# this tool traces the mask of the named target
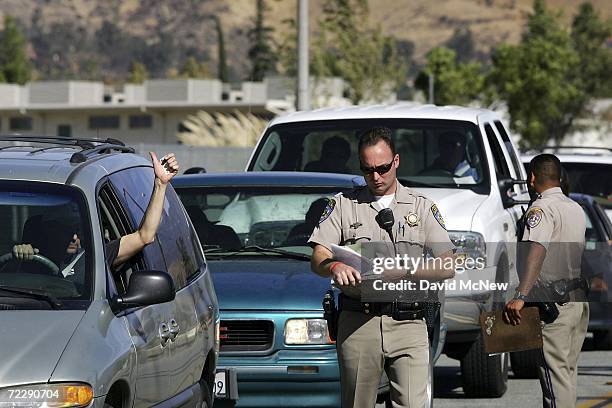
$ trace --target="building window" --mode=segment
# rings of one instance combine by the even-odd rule
[[[129,129],[147,128],[151,128],[153,120],[151,115],[131,115],[129,118]]]
[[[102,116],[89,116],[89,129],[119,129],[119,116],[115,115],[106,115]]]
[[[10,130],[15,131],[28,131],[32,130],[32,118],[30,117],[20,116],[22,117],[11,117],[9,123]]]
[[[71,125],[61,124],[57,126],[57,136],[62,137],[70,138],[72,133],[71,130]]]

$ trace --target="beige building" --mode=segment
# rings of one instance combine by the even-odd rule
[[[290,103],[268,102],[268,85],[263,82],[243,82],[238,89],[233,89],[217,80],[186,79],[182,80],[148,80],[141,85],[127,84],[121,92],[108,91],[102,82],[76,81],[32,82],[22,86],[11,84],[0,84],[0,134],[34,134],[51,136],[117,138],[130,144],[141,143],[177,143],[176,133],[181,129],[181,123],[186,117],[199,111],[230,113],[236,111],[248,112],[270,118],[284,109],[290,109]]]

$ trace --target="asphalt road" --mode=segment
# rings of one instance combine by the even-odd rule
[[[435,407],[469,408],[488,407],[541,408],[541,392],[538,379],[532,380],[514,379],[510,371],[507,391],[502,398],[494,399],[468,399],[463,396],[459,366],[459,362],[442,356],[435,367],[434,402]],[[595,408],[612,407],[612,351],[592,351],[590,338],[588,338],[579,359],[578,398],[577,407],[584,408]]]

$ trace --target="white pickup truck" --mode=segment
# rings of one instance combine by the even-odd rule
[[[370,126],[391,127],[400,162],[397,175],[401,183],[422,193],[435,201],[441,211],[452,241],[470,256],[485,259],[484,267],[471,270],[456,275],[457,288],[446,292],[446,302],[443,318],[448,331],[437,340],[444,345],[444,354],[461,361],[462,380],[465,396],[482,397],[500,397],[506,390],[509,359],[507,354],[489,356],[484,352],[479,323],[480,312],[501,306],[511,296],[518,281],[514,259],[517,221],[522,214],[521,206],[527,203],[529,196],[523,182],[527,176],[499,114],[488,110],[457,107],[418,106],[398,104],[387,106],[361,106],[323,109],[294,113],[274,119],[263,133],[247,165],[247,171],[312,171],[360,174],[357,146],[359,133]],[[506,290],[495,290],[485,285],[459,285],[463,282],[508,283]]]

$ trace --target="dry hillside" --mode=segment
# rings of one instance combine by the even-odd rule
[[[256,0],[0,0],[0,13],[15,16],[30,40],[30,52],[38,69],[44,71],[44,66],[62,59],[67,60],[54,74],[51,70],[42,73],[41,77],[59,77],[66,68],[76,77],[97,76],[119,79],[126,75],[129,57],[144,46],[125,47],[115,44],[110,50],[117,49],[117,59],[107,61],[94,46],[97,31],[105,22],[109,22],[130,36],[153,48],[159,43],[165,45],[160,56],[146,54],[152,60],[167,58],[158,68],[156,76],[163,76],[162,70],[179,67],[187,56],[192,55],[207,62],[212,75],[216,71],[217,37],[211,15],[219,16],[223,29],[231,78],[237,80],[247,77],[249,64],[247,53],[249,46],[246,33],[252,24]],[[469,28],[474,38],[477,51],[486,56],[499,42],[517,43],[524,27],[526,15],[531,9],[532,0],[369,0],[371,24],[380,24],[385,33],[413,43],[415,61],[420,64],[428,50],[449,40],[457,28]],[[267,24],[276,29],[275,36],[279,38],[286,34],[287,26],[282,21],[295,15],[296,0],[268,0]],[[579,4],[580,0],[548,0],[549,6],[563,12],[563,22],[569,23]],[[324,0],[310,0],[311,33],[315,36]],[[606,18],[612,17],[612,0],[591,0],[596,9]],[[58,35],[63,25],[71,30],[67,35]],[[52,56],[45,56],[45,49],[57,49]],[[83,67],[91,63],[87,75]],[[129,42],[122,37],[118,42]],[[55,24],[55,31],[50,31]]]

